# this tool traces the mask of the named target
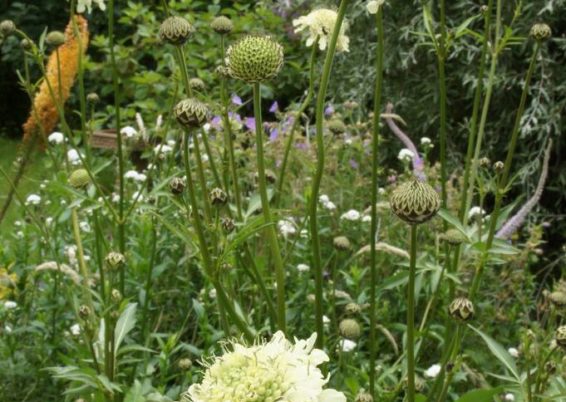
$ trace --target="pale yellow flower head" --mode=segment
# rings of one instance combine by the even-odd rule
[[[372,0],[368,2],[366,6],[367,10],[370,14],[376,14],[379,10],[379,9],[385,2],[385,0]]]
[[[295,33],[305,32],[309,35],[306,42],[307,46],[312,46],[318,40],[320,50],[326,49],[332,35],[337,18],[337,12],[329,9],[317,9],[306,15],[293,20],[293,25],[295,28]],[[341,27],[337,41],[336,50],[339,52],[349,52],[349,38],[345,33],[348,24],[344,22]]]
[[[344,394],[332,389],[323,389],[328,380],[317,366],[329,360],[324,351],[314,348],[316,334],[307,340],[296,340],[292,343],[286,339],[283,333],[279,330],[268,343],[250,346],[234,343],[231,349],[216,359],[208,368],[201,383],[191,385],[189,389],[182,397],[182,402],[274,402],[278,401],[291,402],[347,402]]]

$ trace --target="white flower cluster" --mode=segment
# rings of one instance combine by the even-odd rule
[[[280,401],[293,402],[347,402],[344,394],[333,389],[323,389],[328,380],[317,366],[329,360],[328,356],[324,351],[314,348],[316,333],[307,340],[295,340],[294,344],[286,339],[283,333],[279,330],[269,342],[249,347],[238,343],[233,344],[233,350],[216,359],[208,368],[201,383],[191,385],[181,401],[198,402],[246,402],[252,400],[270,402]]]
[[[319,49],[325,51],[332,35],[337,18],[336,11],[325,9],[317,9],[306,15],[293,20],[293,25],[295,28],[295,33],[299,33],[308,30],[309,37],[307,39],[306,44],[310,47],[318,40]],[[339,52],[349,52],[349,38],[345,34],[347,24],[344,22],[341,27],[336,44],[336,50]]]
[[[340,219],[342,220],[355,221],[359,221],[361,218],[362,217],[359,211],[352,209],[341,215]]]
[[[41,200],[41,198],[39,195],[35,194],[30,194],[26,199],[26,205],[36,205],[40,204]]]
[[[77,13],[84,13],[86,10],[88,13],[92,13],[92,9],[93,1],[103,12],[106,8],[106,4],[105,6],[104,0],[78,0],[77,7]]]
[[[326,210],[332,211],[336,209],[336,205],[331,201],[330,200],[328,196],[323,194],[319,197],[319,201]]]
[[[401,149],[398,155],[398,159],[405,162],[410,162],[415,156],[414,152],[406,148],[402,148],[404,149]]]
[[[48,136],[48,142],[52,144],[58,145],[63,143],[65,139],[64,134],[60,132],[54,132]]]
[[[281,234],[282,235],[286,238],[290,235],[295,235],[297,230],[294,223],[291,219],[283,219],[278,221],[278,227]]]
[[[147,178],[147,176],[145,174],[137,172],[138,171],[132,170],[128,170],[124,175],[125,179],[130,179],[134,181],[141,182],[145,182]]]

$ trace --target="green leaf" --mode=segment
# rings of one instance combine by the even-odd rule
[[[509,371],[513,376],[517,382],[517,384],[521,382],[515,362],[509,353],[505,349],[505,348],[492,338],[486,334],[470,325],[468,325],[473,331],[480,335],[492,353]]]
[[[459,220],[454,216],[447,210],[443,208],[441,208],[438,213],[439,216],[448,223],[453,226],[463,234],[467,236],[466,230]]]
[[[129,303],[117,321],[114,333],[115,345],[114,349],[116,354],[121,343],[129,331],[130,332],[133,328],[136,321],[135,315],[137,307],[137,303]]]
[[[135,380],[134,384],[130,389],[128,392],[125,397],[124,402],[145,402],[145,399],[143,395],[142,387],[139,381]]]
[[[502,387],[487,389],[480,389],[471,391],[462,396],[455,402],[493,402],[493,397],[502,391]]]

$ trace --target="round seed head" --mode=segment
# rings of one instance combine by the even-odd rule
[[[351,246],[351,244],[348,238],[344,236],[338,236],[333,239],[333,243],[334,247],[338,250],[350,250]]]
[[[126,260],[123,254],[122,254],[118,252],[109,252],[105,258],[105,261],[108,267],[112,270],[117,270],[126,264]]]
[[[53,32],[49,32],[45,38],[45,42],[48,46],[57,47],[65,43],[65,35],[63,32],[57,31],[51,31]]]
[[[187,128],[197,128],[202,126],[207,120],[209,111],[206,104],[193,98],[189,98],[181,101],[174,107],[174,114],[178,122],[183,126]]]
[[[206,89],[206,85],[205,85],[204,81],[199,78],[191,78],[189,81],[189,85],[191,89],[202,92],[203,91]]]
[[[92,104],[97,104],[100,100],[99,96],[97,93],[93,92],[87,95],[87,102],[91,103]]]
[[[68,180],[69,184],[74,188],[78,189],[86,187],[90,182],[90,178],[88,173],[86,169],[78,169],[74,171],[73,171],[70,176]]]
[[[179,369],[184,370],[188,370],[192,367],[192,363],[191,359],[187,358],[182,358],[184,359],[179,360],[178,365]]]
[[[346,132],[346,126],[342,120],[340,119],[331,119],[327,124],[328,129],[334,134],[337,135],[342,134]]]
[[[440,235],[440,239],[446,241],[448,244],[453,245],[457,245],[468,242],[467,238],[463,233],[456,229],[449,229],[444,233]]]
[[[225,191],[220,188],[213,188],[210,192],[209,196],[211,204],[215,206],[222,206],[226,204],[227,202],[227,195]]]
[[[0,24],[0,33],[4,36],[8,36],[12,34],[16,29],[16,27],[15,23],[11,20],[3,20]]]
[[[345,307],[345,313],[349,315],[354,315],[359,314],[362,310],[361,306],[358,304],[353,302],[349,302]]]
[[[472,303],[469,299],[462,297],[454,299],[449,306],[449,314],[455,319],[459,321],[465,322],[471,320],[474,316],[474,307]]]
[[[359,338],[361,334],[361,328],[359,324],[356,320],[352,319],[345,319],[340,322],[339,327],[340,334],[345,338],[355,340]]]
[[[30,40],[25,38],[21,40],[20,45],[23,50],[30,50],[33,48],[33,44]]]
[[[227,66],[232,77],[239,79],[248,83],[254,83],[263,82],[273,78],[278,74],[282,66],[284,58],[283,47],[268,36],[248,36],[228,48],[227,53]]]
[[[556,291],[549,294],[548,297],[552,304],[553,304],[558,307],[565,307],[566,305],[566,294],[562,291]]]
[[[543,41],[548,39],[551,37],[552,33],[550,26],[544,23],[538,23],[533,25],[530,31],[530,35],[536,40],[539,41]]]
[[[555,339],[557,344],[558,345],[564,349],[566,349],[566,325],[564,325],[559,327],[556,331],[555,335]]]
[[[169,182],[169,186],[171,193],[175,195],[179,195],[182,194],[185,188],[185,182],[182,178],[178,177],[175,177]]]
[[[185,43],[188,39],[193,31],[192,25],[185,19],[181,17],[176,16],[172,16],[163,21],[160,27],[159,31],[159,35],[162,41],[170,43],[174,45],[181,45]]]
[[[504,162],[500,161],[498,161],[493,164],[493,168],[496,173],[500,173],[503,172],[504,168]]]
[[[219,16],[214,19],[211,23],[211,28],[217,33],[222,35],[230,33],[233,29],[233,25],[232,21],[228,18],[224,16]]]
[[[390,198],[390,204],[393,211],[399,218],[410,224],[421,224],[431,219],[438,211],[440,207],[440,198],[435,190],[428,184],[414,179],[399,186],[392,194]]]

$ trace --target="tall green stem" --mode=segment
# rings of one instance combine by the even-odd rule
[[[417,225],[411,225],[410,232],[410,257],[409,276],[407,300],[408,300],[407,313],[407,366],[408,388],[407,390],[408,402],[415,402],[415,353],[414,344],[415,312],[415,289],[416,267],[417,237]]]
[[[371,212],[370,243],[370,350],[369,375],[370,393],[375,399],[375,374],[377,347],[376,336],[376,327],[377,323],[376,310],[376,295],[377,279],[376,264],[377,260],[376,245],[377,221],[377,207],[378,185],[377,180],[379,140],[380,128],[379,123],[382,99],[383,75],[384,38],[383,19],[383,7],[379,7],[376,18],[378,42],[376,46],[376,77],[374,95],[374,107],[372,149],[372,165]]]
[[[540,42],[537,42],[531,58],[524,85],[511,136],[503,171],[500,178],[496,194],[494,209],[491,215],[488,235],[485,248],[476,271],[469,295],[471,301],[478,290],[482,275],[489,256],[489,251],[493,243],[498,218],[500,211],[502,200],[508,186],[509,176],[519,134],[521,121],[525,108],[531,80],[535,69],[537,57],[540,49]]]
[[[276,195],[276,199],[280,200],[283,191],[285,175],[288,162],[293,143],[294,143],[294,135],[300,123],[303,114],[312,100],[314,93],[315,70],[316,64],[316,55],[318,47],[318,40],[312,45],[311,56],[309,66],[310,70],[309,79],[309,87],[305,98],[297,111],[291,128],[289,134],[285,148],[284,155],[281,166],[280,172],[278,176],[278,186]]]
[[[437,54],[438,64],[439,85],[440,105],[440,149],[441,171],[441,193],[442,205],[446,207],[447,197],[446,187],[447,181],[446,154],[447,120],[447,114],[446,110],[447,96],[445,66],[447,56],[446,35],[446,23],[445,0],[440,0],[440,47]],[[448,222],[444,221],[444,227],[446,228]]]
[[[120,253],[125,254],[125,239],[126,223],[124,217],[125,207],[124,156],[121,129],[120,100],[119,80],[115,52],[114,23],[114,0],[109,0],[108,7],[108,29],[109,45],[111,64],[115,114],[115,121],[117,137],[118,168],[119,174],[119,190],[118,231],[118,246]],[[120,267],[120,292],[124,295],[125,281],[125,267]]]
[[[268,228],[268,239],[270,247],[271,255],[274,261],[277,287],[277,298],[278,328],[284,332],[286,331],[285,280],[285,273],[279,244],[273,218],[271,214],[267,190],[265,172],[263,142],[263,129],[261,109],[261,104],[260,83],[253,83],[253,99],[255,123],[256,137],[257,163],[258,173],[259,188],[263,213],[265,222],[271,224]]]
[[[331,71],[336,48],[337,39],[342,25],[349,0],[341,0],[333,32],[328,47],[317,97],[316,110],[316,128],[317,160],[316,169],[313,179],[309,203],[309,222],[315,277],[315,313],[317,337],[316,343],[318,348],[322,348],[324,344],[323,301],[323,268],[321,260],[320,242],[317,218],[318,196],[324,168],[324,162],[325,158],[323,133],[324,117],[324,105]]]

